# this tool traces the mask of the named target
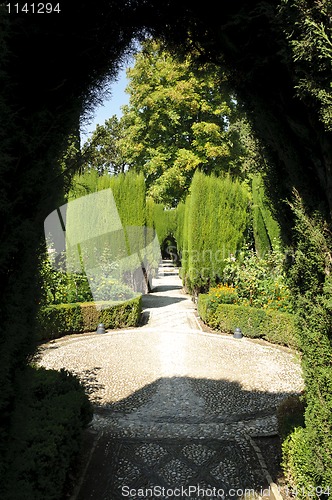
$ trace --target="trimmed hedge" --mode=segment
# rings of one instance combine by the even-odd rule
[[[77,463],[82,444],[83,432],[91,420],[93,415],[92,406],[78,379],[65,370],[57,371],[28,367],[22,374],[20,387],[16,388],[18,395],[13,411],[12,424],[10,430],[11,445],[6,451],[5,462],[6,466],[5,475],[6,479],[0,487],[1,491],[1,498],[8,500],[58,500],[66,497],[67,489],[71,487],[70,475],[77,470]]]
[[[290,314],[266,309],[260,309],[248,306],[244,306],[229,304],[220,304],[212,308],[207,294],[200,294],[198,298],[198,312],[202,320],[211,327],[222,331],[228,333],[234,332],[236,327],[240,327],[245,337],[254,338],[262,338],[270,342],[287,346],[292,348],[299,349],[299,344],[297,338],[297,333],[294,316]]]
[[[213,175],[209,176],[199,171],[195,171],[190,188],[190,195],[187,196],[184,208],[180,208],[183,227],[176,230],[182,232],[178,248],[181,254],[182,274],[184,284],[190,293],[194,294],[207,291],[211,285],[219,282],[226,264],[225,259],[242,248],[250,222],[249,210],[250,204],[250,198],[247,185],[237,180],[233,180],[229,174],[217,177]]]
[[[111,302],[98,303],[105,307],[101,310],[97,310],[95,303],[89,303],[61,304],[48,306],[41,309],[38,317],[39,325],[38,340],[54,339],[66,335],[76,333],[82,333],[96,330],[99,323],[103,323],[106,328],[117,328],[137,326],[140,320],[142,299],[141,295],[123,303]]]

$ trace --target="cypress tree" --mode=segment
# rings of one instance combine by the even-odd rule
[[[182,267],[181,272],[183,283],[186,288],[190,289],[189,272],[189,217],[191,201],[191,195],[189,194],[186,198],[184,205],[183,224],[182,229],[178,229],[179,231],[182,230],[182,244],[180,248],[180,255]]]
[[[208,221],[208,210],[207,206],[208,192],[207,178],[202,172],[195,172],[190,188],[191,196],[190,210],[188,216],[188,270],[190,285],[193,290],[199,290],[205,281],[204,277],[202,276],[203,260],[204,256],[203,251],[205,247],[205,236],[208,229],[207,227]]]
[[[148,257],[145,250],[146,246],[152,242],[153,238],[146,228],[147,215],[145,195],[145,183],[143,175],[132,172],[111,177],[107,174],[100,177],[93,170],[76,178],[74,191],[69,195],[72,202],[68,204],[67,217],[67,233],[69,242],[84,240],[80,247],[84,254],[86,272],[91,272],[99,267],[99,262],[101,258],[108,261],[108,268],[117,279],[124,280],[130,284],[136,283],[135,287],[141,287],[137,280],[139,279],[140,269],[149,267]],[[74,266],[78,267],[77,247],[69,256]],[[79,194],[91,196],[84,196],[77,200],[72,199]],[[100,268],[97,272],[103,272]]]
[[[229,175],[222,177],[208,176],[200,172],[195,172],[190,189],[190,196],[181,210],[183,211],[181,218],[183,222],[182,236],[180,236],[182,255],[182,275],[188,288],[196,293],[205,290],[213,283],[217,282],[222,272],[227,257],[231,254],[235,254],[244,243],[249,219],[248,215],[249,197],[247,189],[238,181],[233,181]]]
[[[177,243],[178,256],[181,267],[183,266],[182,259],[183,250],[184,244],[184,228],[185,206],[185,202],[181,201],[176,208],[176,224],[175,239]]]

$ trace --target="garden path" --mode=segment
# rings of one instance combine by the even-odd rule
[[[299,393],[303,387],[300,365],[290,351],[244,338],[235,340],[232,336],[205,332],[196,314],[195,306],[188,295],[184,293],[178,271],[170,262],[164,261],[160,274],[153,282],[153,293],[143,296],[144,326],[124,330],[110,331],[104,335],[88,334],[61,338],[43,346],[40,363],[48,368],[65,368],[77,374],[84,382],[95,406],[95,413],[90,432],[91,446],[87,458],[86,467],[73,497],[78,500],[96,499],[147,498],[233,499],[248,496],[281,498],[265,469],[262,458],[253,440],[255,436],[268,436],[277,432],[276,409],[281,400],[291,394]]]

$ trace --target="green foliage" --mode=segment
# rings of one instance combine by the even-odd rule
[[[146,214],[145,210],[146,206],[146,188],[144,176],[142,173],[128,172],[126,174],[122,174],[115,177],[105,176],[104,179],[107,185],[99,184],[98,189],[110,187],[114,195],[121,221],[124,226],[137,226],[144,227],[146,219]]]
[[[176,232],[177,226],[177,211],[174,209],[167,209],[164,204],[155,203],[152,198],[149,198],[149,202],[151,206],[153,223],[153,227],[155,228],[160,244],[169,236],[173,236]]]
[[[332,11],[330,2],[326,0],[317,3],[306,0],[296,0],[292,2],[286,1],[281,8],[281,14],[285,31],[287,35],[287,40],[291,48],[295,70],[297,95],[304,101],[310,101],[311,106],[319,110],[320,119],[328,131],[332,130],[331,88],[330,81],[332,54],[332,32],[330,20]]]
[[[54,261],[52,257],[52,253],[49,254],[43,249],[40,255],[40,262],[39,269],[41,280],[41,305],[64,304],[93,300],[86,275],[77,273],[70,273],[57,269]],[[64,254],[59,258],[64,262]],[[64,267],[64,264],[59,263],[58,267]]]
[[[123,155],[119,147],[119,142],[123,135],[123,123],[114,114],[112,117],[105,121],[104,125],[98,125],[90,138],[85,143],[82,148],[82,159],[85,170],[96,170],[99,175],[106,173],[115,174],[123,173],[125,168],[125,162],[123,158]]]
[[[239,250],[244,242],[248,221],[249,194],[247,188],[239,181],[233,181],[230,176],[217,177],[213,176],[208,176],[200,172],[195,172],[190,189],[190,195],[187,199],[181,217],[183,224],[182,247],[180,247],[182,266],[182,276],[189,291],[206,290],[210,284],[216,283],[221,276],[225,265],[225,258]]]
[[[331,467],[332,459],[332,367],[331,363],[332,355],[331,339],[332,323],[330,306],[331,278],[331,236],[329,227],[321,213],[310,213],[298,193],[294,192],[292,208],[296,221],[294,231],[296,246],[293,265],[290,270],[291,286],[296,301],[297,311],[297,325],[299,333],[299,342],[303,355],[302,365],[306,388],[305,426],[294,430],[287,438],[284,444],[284,463],[291,476],[294,486],[307,488],[311,485],[318,487],[332,485]]]
[[[50,338],[55,338],[63,335],[83,331],[83,319],[81,313],[81,307],[79,303],[75,304],[61,304],[50,306],[42,307],[39,312],[38,316],[39,330],[39,336],[40,340]]]
[[[117,301],[122,300],[120,301],[131,299],[135,295],[132,289],[128,286],[124,284],[101,273],[95,277],[90,279],[94,281],[94,299],[96,302],[101,301],[111,301],[109,300]]]
[[[219,67],[210,63],[198,65],[193,62],[193,57],[188,54],[183,60],[179,60],[158,41],[150,40],[144,42],[142,51],[136,55],[135,66],[128,71],[129,84],[127,90],[130,96],[129,105],[123,107],[123,138],[119,141],[119,145],[130,168],[144,172],[147,184],[148,194],[158,203],[173,207],[185,198],[195,171],[199,169],[218,174],[229,171],[234,175],[241,175],[244,169],[245,160],[251,153],[253,147],[249,140],[244,145],[245,139],[250,136],[249,124],[239,121],[236,101],[228,88],[226,77]]]
[[[319,482],[321,478],[317,477],[311,455],[311,447],[306,430],[300,426],[295,428],[291,434],[286,438],[282,444],[282,451],[283,457],[282,466],[286,475],[287,484],[291,486],[289,489],[299,498],[303,500],[313,495],[317,487],[317,492],[322,493],[318,496],[322,496],[327,491],[331,483],[323,483]]]
[[[297,395],[292,395],[283,400],[279,406],[277,411],[278,429],[279,434],[283,440],[293,432],[296,427],[304,427],[304,418],[305,406],[304,395],[302,394],[301,396]]]
[[[74,468],[80,451],[83,430],[88,424],[92,418],[92,407],[79,382],[74,376],[63,370],[59,372],[48,370],[27,368],[20,375],[22,385],[19,389],[20,398],[17,399],[13,414],[12,424],[10,430],[11,444],[6,456],[6,481],[1,485],[2,497],[11,500],[57,500],[63,497],[69,474]]]
[[[111,302],[84,303],[68,304],[61,304],[44,307],[40,309],[38,317],[39,329],[39,339],[42,340],[50,339],[74,333],[79,333],[95,331],[99,323],[103,323],[106,328],[119,328],[137,326],[140,320],[141,312],[141,296],[139,296],[121,303]],[[102,306],[101,310],[97,310],[97,306]]]
[[[321,215],[317,212],[310,217],[299,194],[296,190],[294,193],[294,201],[291,205],[296,221],[294,228],[294,237],[297,243],[293,263],[290,270],[290,274],[294,296],[303,296],[313,299],[322,293],[326,277],[329,273],[330,260],[329,229]]]
[[[237,258],[233,257],[227,259],[223,272],[222,279],[224,283],[236,288],[239,304],[247,305],[292,313],[294,309],[293,298],[288,284],[288,280],[284,265],[284,255],[277,245],[274,250],[265,255],[265,258],[259,257],[255,251],[245,248],[240,252]]]
[[[299,347],[295,319],[293,315],[276,311],[240,305],[224,303],[216,305],[212,302],[208,294],[200,294],[198,298],[198,312],[203,321],[211,327],[226,333],[230,333],[234,332],[236,327],[240,327],[244,335],[250,338],[261,338],[273,343],[279,344],[298,349]]]
[[[66,272],[55,267],[65,269],[65,264],[60,264],[59,258],[56,264],[50,251],[48,255],[44,253],[41,259],[40,268],[42,297],[41,306],[48,306],[58,304],[71,304],[79,302],[107,301],[126,300],[131,299],[135,294],[131,288],[113,277],[118,267],[109,258],[108,253],[104,250],[99,259],[99,271],[90,276],[88,281],[86,274]],[[65,254],[59,256],[64,263],[65,258]],[[90,284],[93,288],[93,295],[91,291]]]
[[[176,210],[176,229],[174,234],[176,242],[177,242],[178,248],[184,248],[184,244],[185,222],[185,202],[181,202],[177,205]]]
[[[103,309],[100,313],[100,320],[105,326],[108,325],[108,328],[114,328],[131,327],[138,326],[139,322],[141,318],[142,304],[142,300],[141,296],[140,296],[126,302],[122,304],[119,304],[110,308]]]
[[[179,233],[178,228],[179,223],[178,218],[178,210],[174,208],[170,209],[159,203],[155,203],[153,199],[150,196],[147,200],[147,204],[151,226],[155,229],[163,258],[171,258],[179,264],[177,248],[177,242],[176,237]]]
[[[256,253],[260,256],[264,255],[271,250],[270,240],[269,239],[264,222],[264,221],[260,207],[258,205],[254,205],[252,209],[253,213],[253,228],[255,245]]]
[[[79,246],[72,245],[67,247],[67,255],[72,262],[73,270],[84,267],[89,276],[90,282],[106,284],[108,280],[122,282],[136,290],[147,290],[146,280],[138,276],[143,266],[149,279],[154,275],[158,258],[154,231],[155,223],[155,206],[146,201],[146,192],[144,176],[131,171],[115,176],[107,174],[99,176],[92,170],[76,177],[73,188],[69,196],[69,203],[67,211],[67,231],[68,241],[81,242]],[[113,298],[102,293],[96,298],[100,300]],[[93,195],[92,202],[88,195]]]
[[[255,248],[258,256],[263,257],[269,252],[281,244],[280,229],[278,224],[272,215],[265,193],[262,177],[258,174],[255,174],[252,179],[252,197],[253,205],[252,209],[253,213],[253,228],[255,244]]]

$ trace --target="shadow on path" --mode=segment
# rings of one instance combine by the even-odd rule
[[[231,424],[241,421],[252,420],[266,416],[274,415],[279,403],[291,394],[300,394],[293,392],[272,392],[244,389],[239,382],[225,379],[214,380],[202,378],[176,376],[174,377],[162,377],[134,392],[129,396],[119,401],[96,405],[95,410],[96,414],[106,417],[128,417],[128,421],[132,420],[144,423],[148,422],[191,423],[195,424],[204,423],[216,423],[221,422]],[[92,394],[99,386],[90,373],[90,379],[83,381],[88,393]]]
[[[184,287],[176,285],[175,285],[156,285],[158,286],[154,286],[151,292],[152,294],[162,292],[176,290],[180,290]]]
[[[165,276],[177,276],[178,274],[178,272],[176,271],[164,271],[163,274]]]
[[[118,402],[96,407],[96,419],[103,430],[99,437],[78,494],[77,500],[99,499],[142,498],[184,498],[235,499],[240,498],[245,490],[251,490],[251,498],[258,497],[262,490],[269,487],[255,451],[250,443],[248,435],[256,419],[269,419],[275,412],[277,404],[290,394],[285,392],[275,393],[244,390],[239,383],[226,380],[197,379],[189,377],[172,377],[159,379]],[[164,495],[159,494],[164,487]]]
[[[158,296],[151,294],[147,295],[144,295],[142,299],[142,305],[143,309],[146,308],[158,308],[167,306],[187,300],[186,298],[176,297],[170,297],[166,295],[158,295]]]

